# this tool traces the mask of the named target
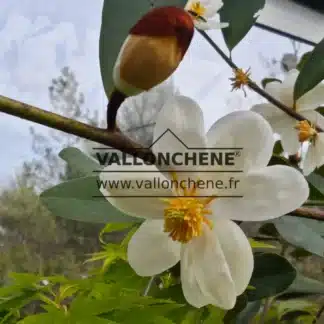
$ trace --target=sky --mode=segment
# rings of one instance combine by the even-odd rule
[[[45,1],[41,0],[2,0],[0,15],[0,94],[51,111],[48,89],[52,79],[60,75],[60,70],[67,65],[74,71],[81,89],[85,96],[85,106],[96,107],[99,111],[104,112],[107,100],[103,90],[99,67],[98,43],[100,28],[103,0],[90,1],[64,0]],[[229,79],[232,75],[231,71],[225,63],[198,33],[194,39],[185,58],[174,75],[175,82],[181,93],[194,99],[202,106],[207,129],[220,117],[230,110],[246,109],[264,100],[257,95],[249,92],[246,99],[241,92],[231,92]],[[273,59],[280,60],[284,53],[291,53],[293,49],[291,41],[254,27],[245,38],[233,51],[233,59],[238,66],[245,69],[251,67],[252,77],[258,83],[271,72],[280,73],[279,65],[269,69],[266,64]],[[37,131],[46,132],[46,128],[21,119],[0,113],[0,183],[2,187],[18,173],[23,162],[33,157],[29,127],[33,125]],[[222,49],[226,51],[226,47],[220,31],[211,31],[210,35]],[[301,45],[300,54],[310,50],[309,46]]]

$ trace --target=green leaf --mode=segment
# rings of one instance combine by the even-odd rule
[[[219,11],[221,23],[229,23],[229,27],[221,29],[227,46],[231,53],[234,48],[245,36],[250,30],[258,18],[254,18],[254,15],[265,6],[265,0],[251,0],[247,1],[237,0],[225,0],[223,6]]]
[[[261,82],[261,84],[264,90],[266,86],[266,85],[273,82],[277,82],[282,83],[282,81],[278,79],[274,78],[264,78]]]
[[[58,324],[56,323],[64,324],[68,324],[70,323],[68,318],[65,318],[64,313],[60,311],[58,311],[54,313],[54,312],[39,314],[28,316],[17,323],[18,324]]]
[[[289,243],[297,247],[300,247],[312,253],[322,257],[324,256],[324,239],[317,233],[296,217],[284,216],[274,220],[273,221],[276,227],[281,236]]]
[[[249,238],[249,241],[252,248],[257,249],[257,248],[266,249],[271,248],[269,249],[274,249],[278,248],[274,246],[263,242],[261,241],[257,241],[251,238]]]
[[[19,293],[15,294],[0,301],[0,312],[13,309],[19,309],[30,302],[30,301],[34,300],[37,294],[37,292],[38,291],[29,289],[30,290],[24,289],[26,290],[23,290]]]
[[[141,277],[137,275],[127,262],[119,260],[112,264],[104,275],[105,281],[111,283],[122,283],[123,287],[127,289],[133,289],[139,291],[143,291],[147,284],[150,278],[145,277]]]
[[[280,299],[283,299],[300,296],[306,296],[324,294],[324,283],[321,282],[311,278],[308,278],[299,273],[298,273],[296,277],[296,278],[292,284],[287,290],[280,294]]]
[[[308,181],[310,190],[309,200],[323,200],[324,198],[324,177],[314,172],[307,176],[306,179]]]
[[[268,166],[277,165],[283,165],[290,166],[291,164],[288,159],[284,157],[279,155],[273,154],[268,164]]]
[[[226,311],[217,307],[213,306],[209,305],[211,306],[207,306],[208,311],[208,315],[204,321],[203,323],[206,324],[223,324],[223,319],[226,313]]]
[[[310,54],[302,66],[294,87],[294,100],[296,101],[306,93],[311,90],[321,82],[324,78],[324,62],[323,58],[324,54],[324,39],[318,43],[314,49]]]
[[[67,163],[73,171],[75,171],[82,176],[86,176],[93,175],[94,171],[99,171],[97,170],[103,169],[102,168],[99,163],[84,153],[80,150],[74,147],[70,147],[62,150],[59,154],[59,155],[63,160],[67,162]]]
[[[282,144],[280,140],[278,140],[277,142],[276,140],[273,150],[273,154],[277,155],[277,156],[281,155],[284,151],[283,146],[282,148]]]
[[[302,218],[304,219],[300,219],[300,221],[317,233],[322,236],[324,236],[324,222],[322,221],[312,219],[308,218],[310,219]]]
[[[114,85],[112,77],[113,69],[116,60],[124,41],[128,35],[129,31],[143,15],[149,11],[151,7],[150,1],[146,0],[138,0],[134,1],[124,0],[104,0],[102,15],[102,19],[99,42],[99,56],[101,76],[105,92],[108,98],[109,98]],[[156,6],[174,5],[177,6],[184,7],[186,3],[186,0],[158,0],[154,2]]]
[[[276,238],[277,236],[278,238],[279,234],[274,224],[269,222],[262,225],[259,229],[259,233],[265,235]]]
[[[300,60],[296,67],[297,70],[301,71],[301,70],[309,58],[312,52],[313,51],[309,51],[304,54],[303,55]]]
[[[323,196],[324,194],[324,177],[314,172],[312,173],[306,177],[307,181],[313,185]],[[312,199],[310,200],[314,200],[316,199]]]
[[[310,302],[310,301],[295,299],[296,300],[291,300],[283,301],[279,303],[277,309],[279,320],[282,320],[282,317],[290,313],[298,311],[302,311],[312,315],[312,314],[316,314],[317,309],[319,305]]]
[[[237,315],[242,312],[245,308],[248,302],[247,296],[245,294],[241,294],[243,295],[238,296],[234,308],[226,312],[223,321],[224,324],[235,324],[236,322]]]
[[[155,295],[156,298],[169,299],[180,304],[187,304],[187,302],[183,294],[181,284],[177,284],[168,288],[164,288],[162,289],[158,292]]]
[[[95,176],[89,176],[91,177],[86,177],[64,182],[45,191],[40,196],[41,200],[53,214],[60,217],[79,221],[95,223],[105,223],[114,222],[118,223],[125,222],[136,222],[139,220],[121,212],[111,205],[104,197],[100,198],[93,198],[102,196],[97,183],[98,178]]]
[[[258,312],[261,306],[261,300],[256,300],[258,301],[249,302],[244,309],[240,312],[236,318],[235,324],[249,324],[252,322],[251,321]]]
[[[193,324],[200,323],[201,321],[201,320],[203,309],[195,309],[187,312],[184,316],[180,324]]]
[[[104,228],[100,231],[99,235],[99,239],[102,244],[106,244],[105,240],[104,239],[104,235],[107,234],[114,232],[119,232],[124,230],[132,226],[134,226],[134,223],[107,223]]]
[[[288,260],[276,254],[268,253],[263,253],[254,253],[255,264],[250,284],[257,289],[253,290],[247,290],[246,293],[248,297],[249,301],[252,301],[273,296],[287,289],[293,282],[296,276],[296,271],[294,267],[290,264]]]
[[[324,107],[319,107],[316,109],[315,110],[322,115],[324,115]],[[322,168],[324,169],[323,166]],[[320,172],[319,174],[321,174]]]
[[[311,256],[313,254],[301,248],[297,248],[289,254],[291,255],[291,256],[298,260],[302,259],[302,258]]]

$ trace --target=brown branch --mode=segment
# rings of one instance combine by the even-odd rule
[[[37,123],[61,131],[111,147],[126,153],[142,159],[147,162],[154,161],[154,155],[150,149],[141,146],[120,133],[110,133],[103,129],[94,127],[59,115],[6,97],[0,95],[0,111],[10,115]],[[310,208],[299,208],[288,215],[297,217],[310,218],[323,221],[324,219],[324,211],[317,210]]]
[[[11,99],[0,95],[0,111],[10,115],[37,123],[70,134],[105,145],[110,146],[123,152],[140,158],[147,162],[154,158],[152,151],[139,145],[120,133],[111,133],[103,129],[91,126],[57,114]]]
[[[247,86],[252,90],[269,101],[271,103],[293,118],[299,121],[306,120],[312,125],[313,123],[289,107],[285,105],[275,98],[268,93],[260,87],[253,81],[249,79]],[[198,29],[199,32],[205,39],[213,48],[224,60],[234,71],[238,70],[238,66],[225,54],[211,38],[206,32]],[[316,125],[316,130],[319,132],[323,132],[322,128]]]
[[[302,218],[314,219],[315,220],[324,221],[324,211],[318,209],[301,207],[292,212],[287,214],[289,216],[297,217]]]

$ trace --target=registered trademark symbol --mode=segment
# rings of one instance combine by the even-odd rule
[[[241,155],[241,151],[236,151],[235,154],[236,157],[240,157]]]

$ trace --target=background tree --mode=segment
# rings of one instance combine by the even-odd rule
[[[79,143],[81,139],[75,136],[54,130],[50,129],[46,130],[46,133],[37,132],[34,127],[30,127],[30,132],[32,139],[32,150],[36,157],[32,161],[23,163],[23,174],[27,182],[36,188],[42,190],[60,181],[70,179],[68,178],[79,176],[76,174],[71,174],[71,170],[67,169],[64,162],[58,156],[58,152],[65,147],[75,146]],[[82,121],[95,126],[99,125],[98,114],[98,110],[93,109],[89,109],[84,106],[84,94],[79,91],[79,85],[73,72],[68,67],[64,67],[61,71],[61,75],[53,80],[49,88],[49,98],[54,111],[67,117]]]

